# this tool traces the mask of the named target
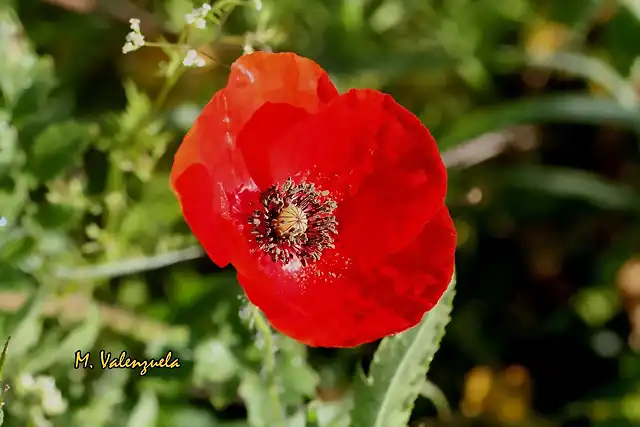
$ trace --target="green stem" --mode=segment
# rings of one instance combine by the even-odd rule
[[[422,387],[420,394],[424,397],[430,400],[437,409],[439,418],[446,421],[451,419],[453,415],[451,408],[445,395],[439,387],[430,381],[426,380]]]
[[[276,350],[274,344],[274,336],[271,328],[257,307],[254,307],[253,318],[256,328],[260,333],[264,340],[264,360],[265,378],[266,386],[274,408],[279,427],[286,427],[286,419],[284,410],[280,398],[277,381],[276,360]]]
[[[150,112],[143,121],[143,125],[147,126],[152,119],[158,114],[165,102],[170,92],[183,74],[185,70],[180,61],[177,57],[174,57],[170,60],[174,62],[169,65],[169,70],[174,70],[166,78],[159,94],[158,95]],[[180,35],[178,42],[173,47],[177,46],[180,47],[184,46],[187,38],[186,31],[183,31]],[[158,45],[164,45],[164,43],[159,43]]]
[[[140,121],[137,127],[125,137],[126,141],[124,145],[129,145],[133,143],[137,135],[138,129],[145,129],[154,119],[158,115],[170,92],[184,72],[184,68],[180,60],[175,57],[171,61],[175,61],[170,67],[173,71],[165,80],[160,92],[151,109]],[[113,164],[109,172],[108,185],[109,191],[116,191],[124,186],[124,175],[123,171],[119,169],[117,165]],[[120,217],[117,212],[107,212],[105,229],[114,234],[119,225]],[[177,45],[182,46],[186,40],[186,33],[184,30],[181,34]],[[152,43],[159,47],[163,47],[166,43]]]
[[[154,270],[190,260],[201,258],[205,253],[197,246],[192,246],[187,248],[159,254],[148,257],[144,257],[122,260],[96,265],[74,269],[70,268],[60,268],[55,272],[55,276],[59,278],[77,280],[87,280],[108,279],[136,274]]]

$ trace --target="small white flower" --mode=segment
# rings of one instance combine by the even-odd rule
[[[209,4],[205,3],[199,8],[193,9],[192,12],[185,15],[185,20],[188,25],[192,25],[197,28],[202,29],[206,28],[206,19],[208,15],[212,8]]]
[[[125,38],[125,43],[121,51],[125,54],[137,50],[145,45],[145,41],[144,36],[141,32],[140,27],[140,20],[133,17],[130,21],[130,27],[132,31],[127,34]]]
[[[140,33],[141,32],[140,27],[140,20],[135,18],[131,18],[129,21],[131,30],[138,33]]]
[[[194,13],[190,13],[185,15],[185,20],[188,25],[193,25],[196,19],[196,17]]]
[[[188,51],[184,59],[183,60],[183,65],[187,67],[203,67],[205,64],[205,59],[198,55],[197,51],[192,49]]]
[[[250,42],[246,42],[243,47],[243,53],[246,54],[250,54],[255,52],[255,50],[251,43]]]
[[[5,217],[0,217],[0,227],[2,227],[6,226],[8,221],[7,220]]]
[[[249,54],[255,52],[254,46],[255,36],[254,34],[249,32],[245,34],[245,38],[243,48],[243,53],[245,54]]]
[[[127,42],[131,42],[134,46],[143,46],[145,42],[143,34],[132,32],[127,35],[125,39]]]

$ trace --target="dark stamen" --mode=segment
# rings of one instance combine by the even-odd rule
[[[333,235],[337,234],[337,223],[333,213],[337,206],[335,202],[327,197],[329,192],[319,192],[313,184],[302,182],[296,186],[290,178],[280,186],[273,185],[263,192],[260,197],[261,206],[253,212],[248,221],[253,228],[251,232],[259,248],[271,257],[274,262],[288,263],[295,257],[299,259],[303,266],[320,259],[322,253],[325,249],[334,247]]]

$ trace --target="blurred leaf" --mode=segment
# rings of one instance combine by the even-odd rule
[[[45,229],[54,229],[60,231],[69,228],[80,215],[71,207],[66,205],[49,203],[40,203],[34,219]]]
[[[20,96],[15,104],[13,108],[13,114],[16,125],[21,132],[28,122],[34,122],[45,124],[49,124],[49,122],[44,122],[43,119],[54,117],[58,117],[62,113],[67,113],[68,109],[64,104],[69,99],[48,99],[56,84],[54,64],[50,58],[44,57],[40,57],[35,63],[33,68],[26,73],[29,77],[29,85],[20,92]]]
[[[603,2],[602,0],[583,0],[578,2],[554,2],[549,5],[551,9],[550,13],[551,17],[554,21],[562,22],[570,25],[582,20],[584,16],[588,16],[593,13],[593,10],[598,8]]]
[[[305,427],[320,427],[317,416],[316,409],[309,405],[308,404],[307,409],[305,423]]]
[[[15,226],[19,222],[18,218],[25,206],[29,201],[29,181],[25,175],[20,175],[5,186],[0,186],[0,205],[2,208],[2,216],[6,218],[9,222]],[[0,246],[6,235],[3,232],[0,236]],[[4,227],[2,231],[10,229],[8,227]]]
[[[168,19],[167,26],[176,33],[179,33],[184,27],[185,19],[185,15],[192,12],[194,8],[194,4],[192,0],[168,0],[163,3]]]
[[[441,149],[447,149],[485,133],[517,125],[550,122],[564,122],[581,123],[597,125],[602,124],[620,126],[631,130],[640,134],[640,111],[624,108],[614,101],[608,99],[585,95],[558,95],[526,100],[513,101],[467,114],[457,121],[448,131],[436,138]]]
[[[13,125],[9,122],[10,117],[8,112],[0,108],[0,179],[9,174],[14,170],[23,166],[24,156],[18,145],[18,138],[17,131]]]
[[[409,330],[383,340],[375,354],[367,376],[357,378],[354,387],[354,404],[351,414],[351,427],[405,427],[409,420],[414,403],[418,396],[431,362],[440,345],[446,326],[449,322],[455,293],[455,276],[437,305],[427,313],[418,325]]]
[[[234,356],[230,349],[222,342],[218,340],[210,340],[201,342],[195,349],[194,352],[195,365],[194,370],[194,376],[197,383],[203,382],[223,382],[232,378],[237,372],[238,366]]]
[[[14,316],[17,321],[15,328],[11,331],[12,343],[11,360],[19,361],[40,339],[43,328],[42,310],[48,293],[43,287],[37,291],[32,293],[28,300]]]
[[[47,370],[58,363],[69,360],[69,357],[79,350],[85,352],[90,350],[93,346],[97,338],[101,328],[101,321],[99,309],[96,304],[92,304],[89,308],[87,317],[83,324],[72,331],[60,342],[56,343],[55,347],[43,348],[41,346],[35,356],[29,359],[24,369],[28,372],[37,373]]]
[[[124,391],[124,387],[132,372],[131,370],[116,369],[118,370],[107,370],[93,385],[93,390],[91,398],[86,406],[77,409],[73,415],[76,425],[88,427],[103,427],[109,425],[108,423],[113,420],[115,410],[126,398]]]
[[[585,171],[545,166],[528,166],[506,171],[504,181],[507,185],[519,188],[540,191],[555,196],[583,200],[604,209],[639,211],[640,207],[638,203],[640,196],[632,188],[609,182],[594,174]]]
[[[314,396],[319,382],[319,376],[308,363],[305,346],[285,336],[278,336],[278,345],[280,352],[279,356],[276,361],[277,365],[277,371],[281,380],[282,391],[281,398],[285,405],[297,406],[303,403],[305,399]]]
[[[9,264],[19,262],[28,255],[32,253],[34,248],[35,248],[36,242],[34,238],[30,236],[18,236],[17,238],[5,241],[0,246],[0,263],[5,263]]]
[[[44,182],[54,178],[67,169],[73,166],[89,143],[93,139],[97,136],[98,130],[96,126],[91,124],[84,124],[71,121],[51,125],[36,138],[28,163],[28,169],[39,181]]]
[[[638,20],[639,22],[640,20],[640,3],[636,0],[619,0],[620,4],[624,5],[630,12],[634,14]]]
[[[3,95],[1,99],[8,103],[10,107],[14,106],[24,92],[36,87],[40,94],[46,94],[51,87],[53,82],[52,65],[50,61],[37,57],[33,51],[17,16],[14,11],[5,4],[0,3],[0,58],[0,91]],[[40,83],[45,83],[43,88]]]
[[[559,52],[558,53],[530,58],[530,63],[535,66],[561,70],[584,78],[601,86],[614,96],[621,105],[628,108],[638,108],[640,105],[637,95],[632,85],[609,64],[601,59],[577,53]]]
[[[268,390],[260,379],[258,375],[252,372],[245,372],[243,376],[238,392],[245,403],[247,408],[248,418],[247,416],[248,424],[252,427],[280,427],[279,422],[279,418]]]
[[[156,396],[151,390],[145,390],[142,394],[131,415],[127,423],[127,427],[154,427],[157,425],[159,412],[159,404]]]
[[[455,65],[455,60],[447,56],[440,50],[434,51],[430,50],[426,52],[408,53],[387,52],[385,55],[373,56],[363,60],[338,61],[334,58],[329,58],[320,60],[324,67],[329,73],[339,75],[346,75],[344,74],[356,75],[368,73],[373,73],[381,79],[387,80],[414,72],[444,69]]]
[[[349,393],[347,393],[338,400],[326,401],[318,400],[314,400],[308,404],[315,412],[320,427],[349,427],[350,419],[349,415],[353,405],[353,396]]]

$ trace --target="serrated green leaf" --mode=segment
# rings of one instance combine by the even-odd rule
[[[0,385],[2,385],[3,377],[3,373],[7,355],[8,351],[8,347],[10,342],[11,337],[8,337],[4,345],[2,353],[0,355]]]
[[[351,412],[351,427],[405,427],[409,420],[414,403],[418,396],[431,362],[438,349],[445,332],[445,327],[449,323],[455,291],[455,276],[438,303],[422,320],[418,325],[411,329],[383,340],[375,354],[368,374],[365,378],[357,377],[354,386],[354,405]]]
[[[68,121],[51,125],[36,137],[28,161],[27,168],[39,181],[43,182],[54,178],[64,171],[73,166],[91,140],[97,137],[99,131],[95,125],[85,124],[72,121]]]
[[[8,337],[3,348],[3,350],[0,356],[0,426],[2,425],[4,418],[4,413],[2,407],[4,406],[7,389],[4,387],[3,380],[3,373],[7,356],[8,350],[9,345],[11,337]]]

